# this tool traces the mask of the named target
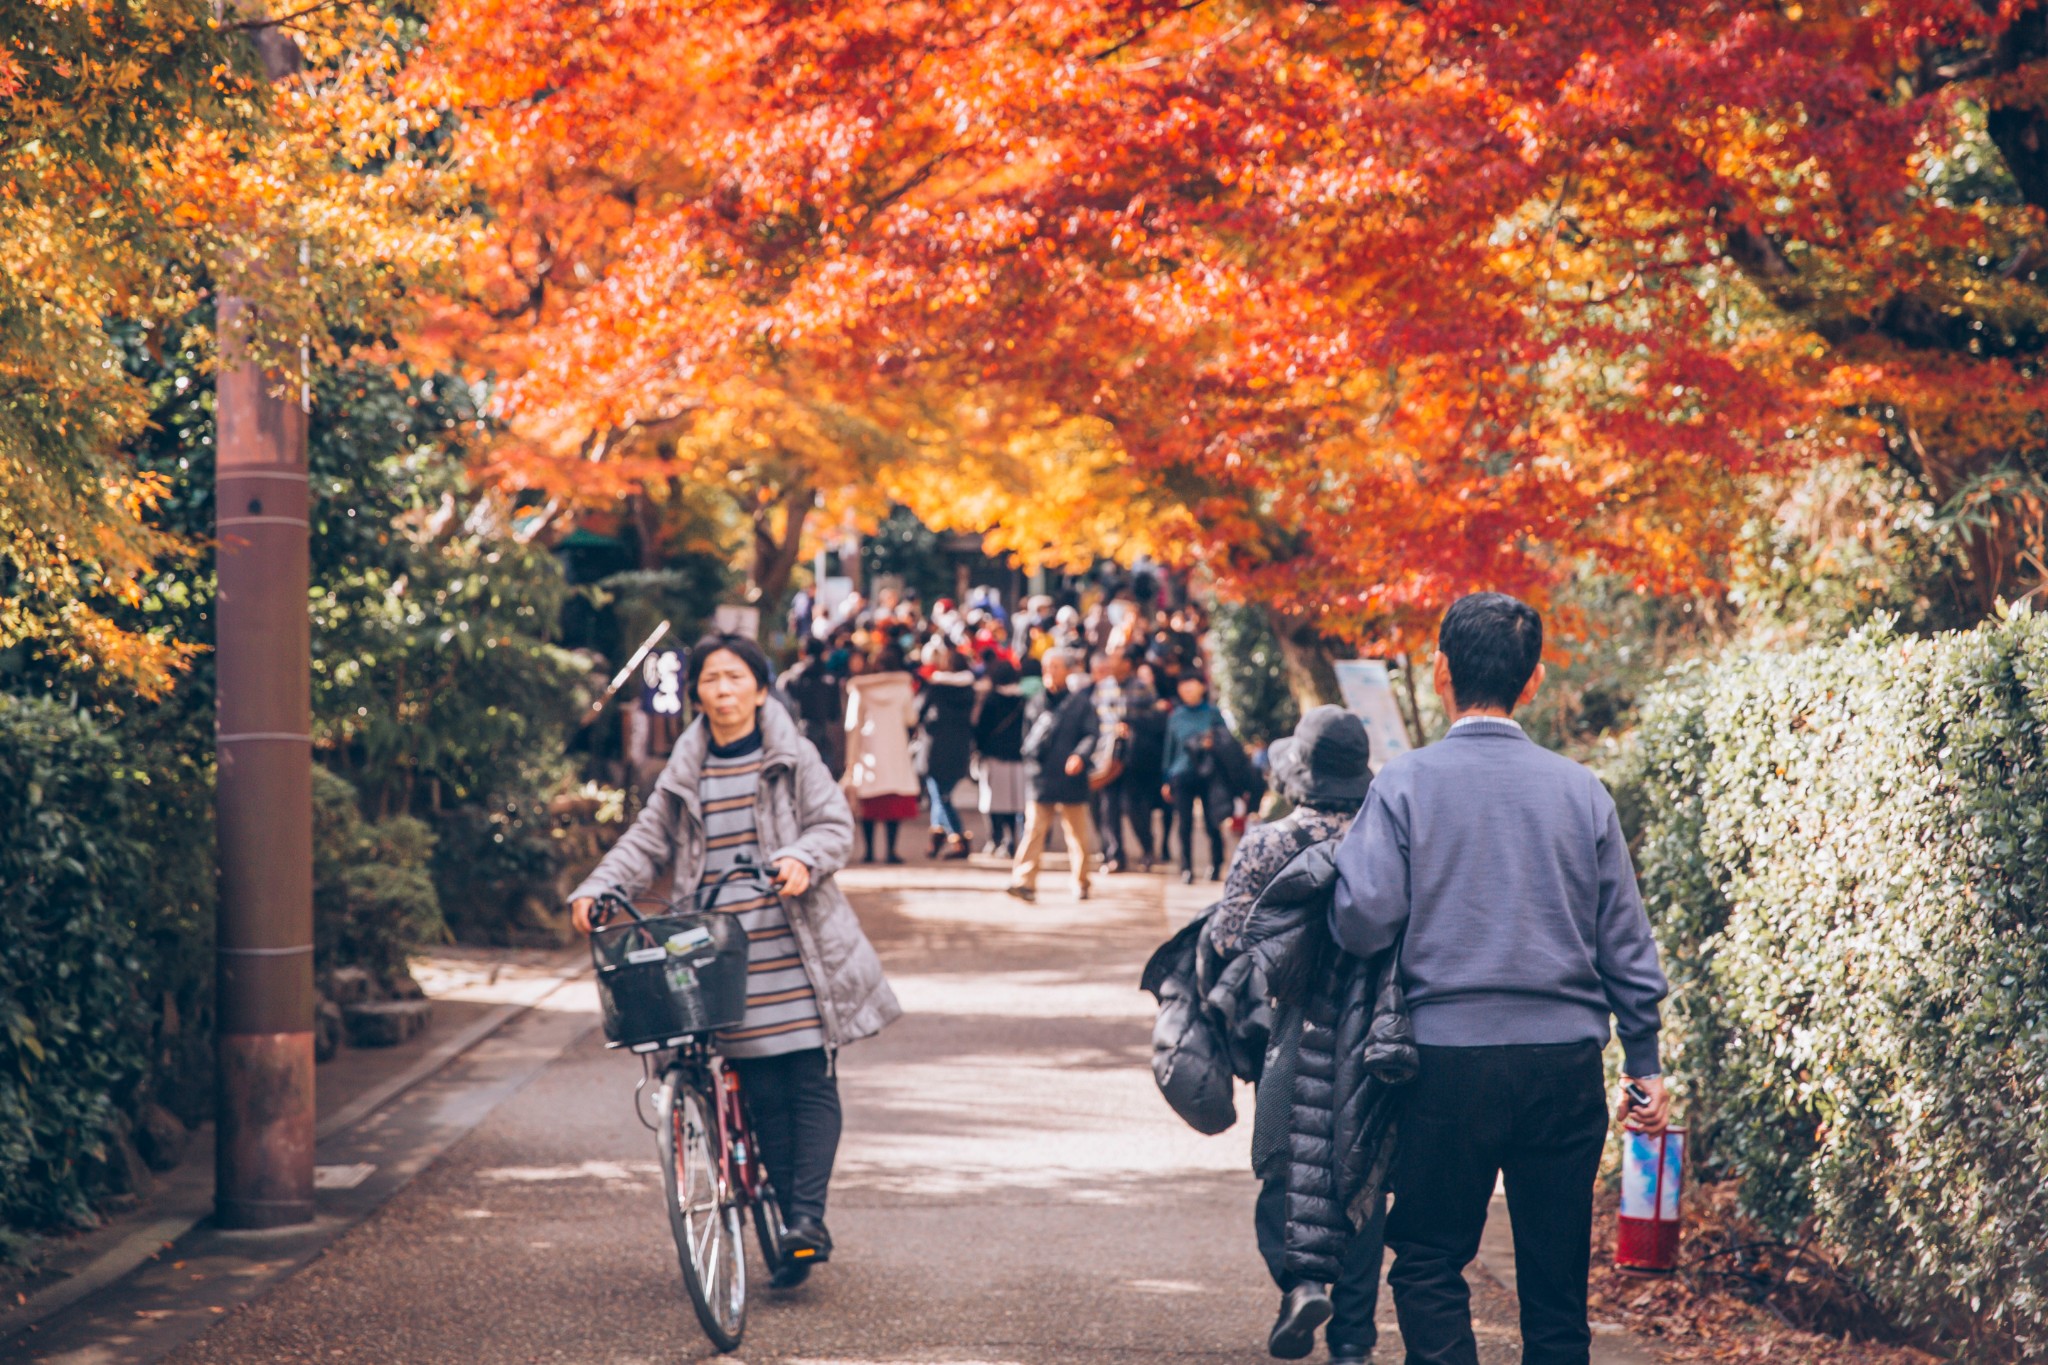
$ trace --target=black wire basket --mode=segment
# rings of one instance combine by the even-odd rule
[[[681,1045],[692,1035],[738,1026],[746,1012],[748,939],[736,915],[719,913],[686,913],[642,917],[627,904],[629,919],[594,929],[591,946],[608,1045],[643,1053]]]

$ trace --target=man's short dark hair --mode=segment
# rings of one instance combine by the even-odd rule
[[[1539,663],[1543,645],[1543,628],[1540,615],[1526,604],[1506,594],[1488,592],[1469,595],[1453,603],[1442,620],[1438,644],[1448,663],[1456,702],[1462,710],[1485,706],[1512,710]]]
[[[772,686],[772,666],[767,656],[755,641],[746,637],[732,634],[711,634],[700,639],[690,652],[687,668],[687,694],[693,699],[698,699],[697,689],[701,674],[710,656],[721,651],[731,653],[747,666],[763,687]]]

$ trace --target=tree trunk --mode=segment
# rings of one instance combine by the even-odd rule
[[[627,502],[629,515],[636,532],[638,567],[644,571],[660,570],[664,564],[662,549],[662,517],[661,506],[645,492],[629,495]]]
[[[796,486],[773,502],[752,511],[754,554],[749,576],[753,599],[767,612],[779,606],[800,555],[803,529],[814,499],[808,487]],[[783,509],[782,533],[776,534],[774,519],[777,505]]]
[[[1327,642],[1309,621],[1290,618],[1268,609],[1268,621],[1279,643],[1290,690],[1303,711],[1325,704],[1341,704],[1342,700]]]
[[[1415,655],[1404,652],[1399,663],[1400,687],[1395,690],[1396,701],[1410,745],[1414,748],[1422,748],[1427,740],[1419,710],[1419,696],[1415,681]]]

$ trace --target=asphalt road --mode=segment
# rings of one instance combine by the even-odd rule
[[[839,1249],[800,1291],[758,1294],[740,1361],[840,1365],[1260,1360],[1276,1297],[1252,1245],[1248,1091],[1232,1131],[1206,1139],[1179,1124],[1155,1092],[1148,1067],[1151,1001],[1134,985],[1143,959],[1168,930],[1160,879],[1101,878],[1096,900],[1073,903],[1055,872],[1034,908],[1004,898],[995,869],[920,865],[843,876],[909,1013],[903,1021],[840,1059],[847,1123],[829,1219]],[[169,1358],[184,1365],[220,1362],[664,1362],[712,1357],[682,1294],[662,1204],[652,1136],[634,1120],[630,1098],[638,1062],[602,1050],[593,995],[562,992],[556,1008],[590,1010],[590,1029],[375,1214],[292,1279]],[[1511,1294],[1474,1269],[1486,1365],[1517,1359]],[[1401,1358],[1385,1303],[1381,1361]]]

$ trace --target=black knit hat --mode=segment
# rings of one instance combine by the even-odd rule
[[[1299,763],[1305,768],[1301,804],[1328,810],[1357,809],[1363,802],[1371,780],[1369,736],[1360,718],[1337,705],[1322,705],[1306,713],[1294,732]]]

